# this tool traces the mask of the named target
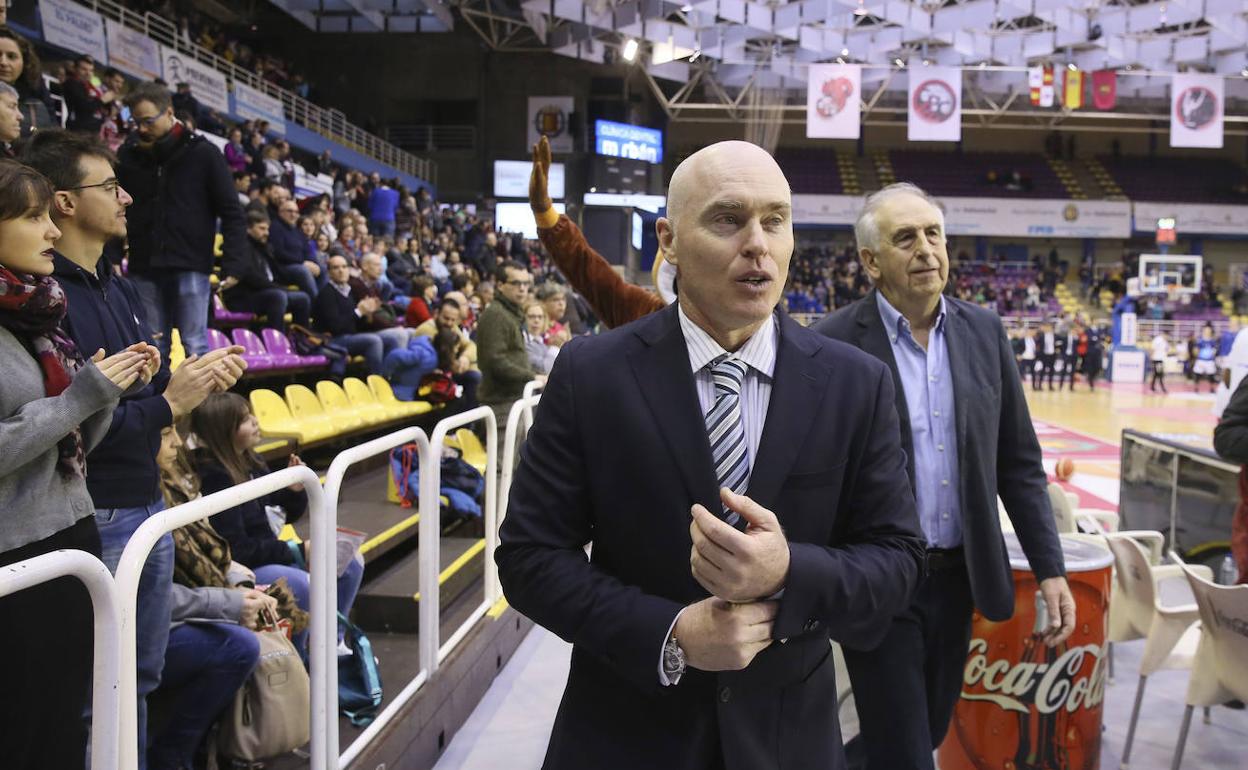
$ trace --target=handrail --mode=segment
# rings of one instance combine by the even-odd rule
[[[308,498],[308,513],[315,533],[321,533],[325,509],[323,492],[317,475],[304,465],[284,469],[152,515],[132,535],[120,558],[115,580],[120,612],[120,712],[119,746],[120,768],[137,768],[136,619],[137,593],[142,570],[153,547],[163,535],[178,528],[297,483],[302,483]],[[311,725],[326,724],[326,715],[317,712],[324,707],[325,671],[319,670],[314,658],[311,670],[312,702]],[[318,583],[317,571],[310,575],[314,613],[317,597],[326,589]],[[324,646],[323,627],[313,623],[311,644]],[[312,547],[321,554],[315,538]]]
[[[429,440],[424,430],[418,427],[408,427],[343,451],[334,458],[326,474],[324,486],[327,513],[322,519],[322,531],[312,533],[313,560],[310,566],[321,571],[336,563],[333,545],[337,523],[338,502],[346,472],[354,464],[414,441],[419,449],[420,491],[420,535],[422,544],[426,544],[426,520],[434,523],[434,542],[437,542],[439,517],[429,514],[430,508],[436,513],[438,503],[435,491],[427,495],[425,479],[431,476]],[[313,636],[311,641],[313,660],[321,660],[325,673],[323,690],[313,692],[314,703],[318,697],[327,701],[316,713],[326,713],[327,721],[312,730],[311,770],[326,770],[331,757],[338,758],[334,768],[347,766],[376,733],[372,726],[358,737],[346,753],[339,757],[339,734],[336,708],[331,708],[337,697],[337,666],[329,665],[332,647],[328,641],[336,636],[336,615],[330,609],[336,607],[337,580],[322,580],[322,590],[313,595]],[[374,722],[384,724],[390,720],[386,713],[399,708],[424,684],[431,672],[422,657],[421,669],[413,680]],[[421,547],[418,552],[419,566],[418,589],[424,597],[427,590],[427,561],[432,564],[433,584],[437,584],[438,548]],[[319,600],[321,612],[316,611]]]
[[[484,616],[493,603],[487,600],[477,607],[443,645],[439,646],[440,630],[440,534],[439,497],[442,450],[449,430],[485,420],[487,429],[485,485],[484,524],[487,535],[485,557],[487,563],[493,559],[493,549],[497,546],[496,511],[497,425],[495,415],[489,407],[481,406],[469,411],[442,419],[436,426],[427,444],[421,443],[418,534],[419,640],[420,672],[338,758],[338,768],[347,768],[397,715],[406,703],[435,673],[442,660],[453,651],[475,623]],[[345,472],[346,465],[376,453],[377,448],[389,442],[398,432],[342,453],[332,463],[327,483]],[[341,465],[338,460],[348,455]],[[315,770],[325,766],[314,765]]]
[[[514,402],[509,413],[504,435],[500,480],[500,488],[497,505],[496,525],[493,531],[496,540],[508,505],[516,455],[523,440],[531,427],[532,408],[540,401],[541,396],[529,394]],[[487,548],[491,556],[487,559],[485,571],[487,598],[492,598],[495,602],[503,596],[501,585],[497,572],[497,566],[492,556],[493,551]],[[524,424],[521,428],[522,414],[527,416]],[[526,394],[531,389],[526,385]]]
[[[536,380],[531,380],[525,384],[521,398],[526,404],[524,415],[525,419],[525,431],[531,428],[534,420],[532,408],[538,401],[529,402],[528,399],[538,393],[544,390],[544,384]]]
[[[57,550],[0,568],[0,597],[5,596],[60,577],[73,576],[82,581],[89,593],[94,613],[93,688],[91,738],[91,766],[97,770],[112,770],[118,767],[118,755],[120,715],[119,610],[118,596],[112,576],[105,565],[95,556],[80,550]],[[134,685],[134,675],[129,679]]]
[[[483,523],[486,535],[485,560],[492,560],[497,544],[497,472],[497,452],[498,434],[496,416],[489,406],[480,406],[468,411],[447,417],[436,425],[431,439],[430,454],[434,470],[429,475],[435,480],[430,495],[436,496],[440,487],[440,460],[447,433],[451,430],[484,420],[486,424],[487,454],[485,477],[485,500],[483,508]],[[432,671],[453,651],[475,623],[489,610],[494,602],[488,601],[488,588],[486,598],[441,646],[436,645],[440,630],[438,623],[440,612],[440,587],[437,581],[437,561],[432,566],[432,593],[422,593],[420,607],[422,632],[420,637],[422,660],[428,642],[436,652]],[[425,628],[433,628],[433,634],[424,633]],[[432,627],[426,624],[427,617],[432,623]],[[430,517],[437,523],[437,517]],[[422,527],[425,520],[422,516]]]
[[[399,170],[424,180],[436,186],[436,165],[430,160],[415,156],[349,122],[344,113],[336,109],[321,107],[193,43],[188,42],[179,37],[177,27],[168,20],[149,12],[140,15],[111,0],[75,0],[103,16],[118,22],[221,72],[233,81],[240,82],[279,100],[290,119],[301,125]]]

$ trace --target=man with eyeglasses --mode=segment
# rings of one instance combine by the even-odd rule
[[[296,286],[310,297],[315,297],[325,281],[320,280],[321,266],[309,259],[308,240],[300,231],[297,224],[300,215],[298,204],[288,196],[270,214],[271,226],[268,241],[273,257],[273,271],[277,279]]]
[[[512,403],[523,395],[524,385],[535,379],[544,383],[545,375],[536,374],[529,362],[522,331],[524,322],[523,307],[529,296],[533,283],[531,275],[524,265],[514,260],[507,260],[498,267],[495,274],[498,287],[497,297],[480,315],[477,331],[478,365],[483,376],[478,395],[479,401],[494,410],[500,426],[505,425]]]
[[[67,295],[69,308],[63,328],[85,354],[102,348],[109,356],[140,343],[149,351],[153,376],[147,386],[122,396],[106,435],[87,458],[87,479],[101,540],[103,561],[114,571],[131,536],[144,521],[164,508],[156,459],[162,430],[189,412],[212,393],[231,388],[245,368],[240,347],[220,349],[201,357],[188,357],[172,376],[156,351],[139,295],[129,280],[115,274],[109,262],[102,258],[105,242],[126,234],[127,209],[133,201],[114,173],[115,157],[98,138],[62,130],[43,129],[32,136],[24,146],[21,161],[45,175],[55,188],[51,215],[62,235],[55,244],[54,274]],[[136,628],[140,750],[145,744],[145,698],[160,681],[170,620],[173,548],[170,535],[160,539],[149,557],[140,580]]]
[[[209,277],[213,268],[213,249],[218,219],[223,237],[223,253],[226,258],[244,253],[248,248],[243,217],[232,176],[221,152],[203,137],[196,135],[174,117],[170,93],[162,86],[151,82],[136,85],[126,97],[136,127],[119,152],[118,180],[134,199],[129,211],[129,273],[141,293],[150,321],[159,334],[160,350],[167,358],[172,327],[178,328],[187,354],[205,354],[208,349],[206,329],[211,295]]]

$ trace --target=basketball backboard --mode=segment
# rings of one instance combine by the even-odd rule
[[[1139,290],[1144,293],[1175,294],[1198,294],[1201,289],[1203,257],[1196,255],[1170,255],[1144,254],[1139,257]]]

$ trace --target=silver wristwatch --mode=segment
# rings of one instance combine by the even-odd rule
[[[686,671],[686,659],[684,651],[674,635],[669,638],[664,647],[662,661],[664,675],[673,683]]]

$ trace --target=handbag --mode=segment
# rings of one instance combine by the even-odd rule
[[[452,402],[459,398],[462,393],[462,387],[456,384],[451,374],[439,371],[435,371],[425,375],[420,382],[417,393],[424,400],[432,404],[440,404]]]
[[[338,613],[339,626],[344,629],[344,642],[351,651],[351,655],[339,655],[338,661],[339,705],[341,713],[357,727],[367,726],[375,719],[383,699],[383,694],[377,660],[372,651],[371,644],[360,628],[349,621],[342,613]]]
[[[299,654],[271,613],[266,612],[264,618],[266,626],[256,631],[259,641],[260,652],[257,665],[250,678],[239,690],[233,702],[221,719],[221,727],[218,738],[218,751],[231,759],[253,762],[279,756],[308,743],[310,739],[310,680]]]

